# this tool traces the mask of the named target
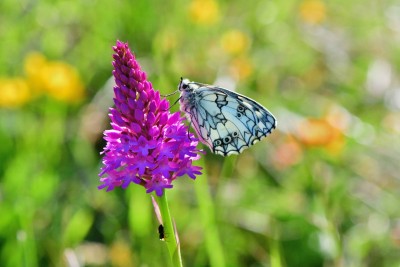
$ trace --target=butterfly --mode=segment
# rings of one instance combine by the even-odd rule
[[[194,82],[182,78],[178,88],[180,92],[180,109],[186,116],[195,130],[198,136],[200,141],[207,145],[213,153],[225,156],[242,153],[241,152],[270,134],[272,130],[276,128],[277,122],[274,116],[265,107],[253,100],[245,96],[221,87]]]

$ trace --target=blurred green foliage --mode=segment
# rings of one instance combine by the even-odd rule
[[[117,39],[128,42],[155,87],[165,94],[175,91],[181,76],[200,82],[220,84],[250,96],[266,106],[278,118],[278,128],[270,137],[238,156],[224,158],[207,153],[205,159],[225,260],[228,266],[398,266],[400,262],[400,208],[399,201],[400,123],[400,4],[395,1],[322,1],[318,0],[290,1],[259,0],[255,1],[104,1],[99,0],[71,1],[1,0],[0,5],[0,211],[0,266],[163,266],[169,261],[164,244],[158,240],[157,225],[149,194],[136,185],[108,192],[97,190],[101,158],[99,153],[104,145],[101,132],[108,128],[107,110],[112,104],[111,70],[112,48]],[[185,266],[209,266],[210,262],[193,181],[182,177],[169,192],[170,207],[177,225]]]

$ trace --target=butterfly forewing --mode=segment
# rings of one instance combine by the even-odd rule
[[[268,135],[276,126],[276,120],[272,114],[265,108],[255,101],[247,97],[228,90],[223,88],[197,83],[185,79],[180,82],[181,99],[180,97],[181,110],[185,112],[197,134],[202,142],[209,146],[214,153],[224,156],[241,153],[245,149]]]

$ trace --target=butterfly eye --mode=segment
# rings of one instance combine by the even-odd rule
[[[182,90],[183,88],[184,90],[188,88],[188,84],[183,84],[182,86]]]

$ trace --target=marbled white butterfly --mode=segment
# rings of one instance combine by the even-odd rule
[[[210,148],[214,153],[224,156],[241,153],[245,149],[259,141],[268,135],[276,127],[277,122],[274,116],[265,108],[255,101],[243,95],[238,94],[232,91],[219,87],[195,82],[191,82],[187,79],[181,79],[178,89],[181,93],[180,100],[180,109],[184,112],[194,128],[200,140]]]

